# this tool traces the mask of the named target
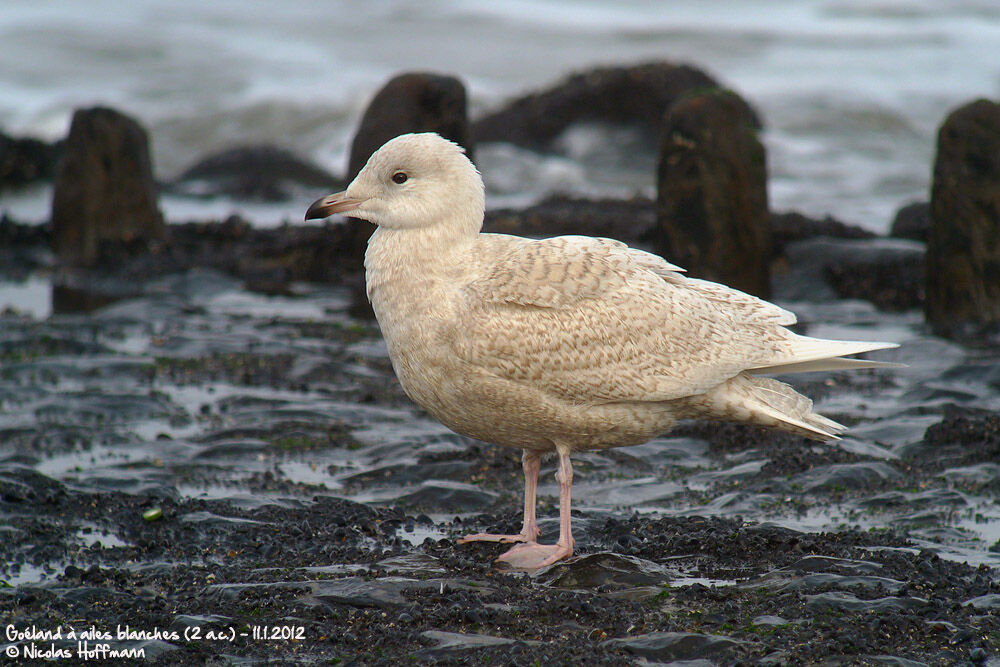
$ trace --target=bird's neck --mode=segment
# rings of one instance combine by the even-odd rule
[[[438,293],[446,286],[460,283],[461,274],[469,270],[468,258],[479,234],[456,234],[448,229],[436,226],[431,228],[397,230],[378,227],[370,238],[365,256],[366,284],[368,296],[378,316],[380,310],[408,310],[419,305],[420,298]]]

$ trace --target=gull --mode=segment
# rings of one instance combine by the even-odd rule
[[[665,432],[681,419],[725,420],[772,427],[818,440],[835,439],[846,427],[813,412],[812,402],[789,386],[761,374],[837,370],[892,365],[843,356],[895,346],[891,343],[826,340],[799,335],[786,328],[797,320],[788,310],[723,285],[682,275],[683,270],[660,257],[611,239],[574,236],[537,239],[481,232],[486,198],[482,178],[461,147],[432,132],[397,136],[374,153],[346,191],[320,198],[307,209],[306,220],[344,212],[377,225],[365,251],[366,288],[395,372],[406,394],[436,419],[459,434],[521,450],[525,484],[523,528],[515,535],[471,534],[459,540],[517,543],[497,559],[519,569],[535,570],[571,556],[575,547],[571,527],[572,453],[640,444]],[[541,456],[553,451],[558,457],[560,531],[556,544],[539,544],[535,508]]]

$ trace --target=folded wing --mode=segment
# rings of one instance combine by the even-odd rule
[[[746,371],[757,373],[789,372],[878,363],[855,360],[823,361],[841,356],[895,345],[820,340],[797,335],[784,327],[795,322],[795,315],[773,304],[718,284],[684,277],[679,269],[661,258],[612,240],[575,237],[534,240],[496,237],[508,245],[477,279],[464,286],[456,334],[449,340],[455,354],[479,369],[512,381],[529,383],[562,399],[577,404],[644,401],[666,401],[702,393]]]

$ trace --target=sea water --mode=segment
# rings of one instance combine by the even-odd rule
[[[498,107],[512,97],[550,85],[567,74],[593,66],[663,60],[700,65],[760,109],[766,126],[772,209],[833,216],[884,233],[901,204],[927,197],[937,128],[948,112],[975,97],[1000,98],[1000,2],[993,0],[735,0],[719,4],[696,1],[455,0],[352,2],[345,0],[92,0],[85,2],[6,0],[0,6],[0,131],[52,140],[64,136],[74,107],[106,103],[133,115],[150,129],[157,177],[166,181],[210,152],[241,144],[275,143],[318,162],[336,175],[344,172],[350,139],[368,100],[391,75],[408,70],[429,70],[458,75],[468,88],[473,116]],[[490,191],[490,206],[527,203],[552,192],[608,197],[654,192],[655,146],[637,152],[630,137],[592,127],[573,130],[559,141],[555,154],[541,156],[503,146],[484,146],[477,154]],[[164,198],[168,219],[216,218],[239,212],[261,226],[300,220],[306,202],[293,201],[267,206],[240,201]],[[45,187],[0,194],[0,210],[20,220],[46,220],[50,193]]]

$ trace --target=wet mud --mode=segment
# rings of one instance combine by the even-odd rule
[[[1000,636],[1000,380],[997,349],[962,347],[928,335],[916,311],[881,312],[863,301],[782,302],[799,313],[803,331],[816,336],[899,341],[904,346],[878,356],[910,368],[793,377],[823,413],[853,427],[841,442],[821,444],[756,428],[690,422],[645,445],[576,456],[574,498],[575,557],[530,575],[493,565],[502,545],[455,543],[463,533],[519,529],[522,485],[518,453],[454,435],[402,395],[375,324],[350,316],[351,294],[344,289],[296,283],[282,296],[245,291],[241,280],[197,269],[137,284],[138,295],[87,314],[59,314],[42,320],[12,310],[0,315],[0,614],[19,662],[32,651],[65,650],[81,661],[79,635],[93,630],[88,649],[139,651],[146,661],[175,664],[299,662],[370,665],[429,664],[526,664],[999,665]],[[557,534],[555,462],[544,461],[539,492],[543,540]]]

